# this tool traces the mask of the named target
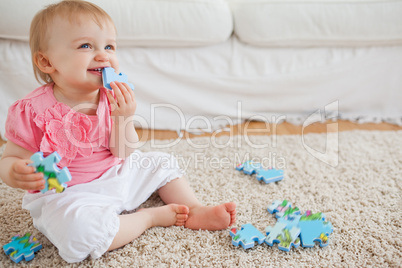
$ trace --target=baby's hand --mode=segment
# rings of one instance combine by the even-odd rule
[[[26,190],[41,190],[45,188],[45,181],[43,177],[43,173],[38,172],[38,173],[34,172],[36,171],[35,167],[29,166],[27,165],[33,162],[27,159],[19,159],[14,162],[11,167],[9,175],[11,180],[9,182],[11,187],[18,188]]]
[[[121,116],[128,117],[134,115],[136,110],[136,102],[134,93],[129,86],[125,83],[115,81],[110,83],[110,87],[111,86],[115,95],[115,99],[109,90],[107,91],[107,95],[112,108],[112,116]]]

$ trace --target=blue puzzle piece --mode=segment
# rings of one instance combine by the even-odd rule
[[[56,151],[45,158],[44,158],[42,152],[37,152],[30,157],[33,162],[30,166],[36,167],[36,171],[44,173],[45,184],[45,188],[40,192],[44,193],[51,189],[55,189],[57,193],[63,192],[65,188],[67,188],[66,182],[70,181],[72,178],[70,173],[67,167],[61,169],[57,167],[57,163],[61,161],[61,157]]]
[[[265,236],[257,229],[251,224],[243,224],[240,230],[235,229],[234,227],[230,232],[231,237],[232,235],[232,243],[235,247],[240,245],[245,249],[251,248],[254,247],[256,241],[259,244],[263,243],[265,239]]]
[[[112,90],[111,86],[110,85],[111,82],[116,81],[128,84],[133,91],[134,89],[134,88],[133,84],[129,83],[128,82],[128,78],[126,74],[122,73],[116,74],[114,69],[111,67],[107,67],[103,69],[102,74],[102,78],[104,87],[110,90]]]
[[[324,247],[328,245],[328,236],[334,231],[331,223],[327,222],[324,213],[312,213],[308,210],[305,214],[301,215],[298,208],[292,208],[291,204],[286,200],[282,201],[275,200],[268,208],[268,210],[271,214],[275,213],[278,220],[274,230],[272,227],[267,227],[266,231],[272,232],[271,237],[267,236],[266,243],[270,245],[274,242],[275,236],[279,235],[281,228],[284,230],[286,229],[290,231],[294,228],[298,228],[300,231],[300,243],[302,247],[314,247],[315,242],[319,242],[321,247]],[[292,234],[289,232],[287,239],[289,242]]]
[[[236,166],[236,170],[241,171],[242,171],[246,174],[251,175],[255,173],[256,173],[256,179],[259,181],[264,181],[265,183],[269,183],[279,181],[283,179],[284,177],[284,171],[273,168],[268,169],[264,169],[260,163],[255,162],[251,160],[249,160]]]
[[[279,243],[278,246],[279,250],[289,251],[292,246],[296,248],[300,245],[300,241],[299,237],[300,233],[300,228],[296,227],[288,228],[286,223],[278,221],[273,228],[269,226],[265,229],[267,236],[265,239],[265,243],[272,247],[274,243]]]
[[[300,215],[293,214],[278,218],[278,222],[280,222],[286,224],[286,228],[291,229],[294,227],[299,227],[299,223],[301,216],[301,215]]]
[[[296,248],[300,245],[300,239],[299,237],[300,233],[300,229],[298,225],[301,215],[293,213],[288,214],[288,215],[278,218],[278,220],[274,227],[267,227],[265,230],[267,235],[265,243],[273,247],[273,243],[279,243],[278,246],[279,250],[289,251],[292,246]],[[290,202],[285,204],[289,205],[287,210],[291,210]]]
[[[328,236],[334,231],[331,223],[327,222],[324,213],[312,213],[308,210],[305,214],[300,215],[300,210],[296,207],[293,209],[291,203],[286,200],[281,201],[275,200],[268,208],[267,210],[278,218],[277,222],[274,227],[268,226],[265,230],[266,236],[263,242],[272,247],[274,243],[278,243],[278,249],[286,251],[290,251],[292,246],[296,248],[300,246],[305,247],[314,247],[315,242],[319,242],[321,247],[324,247],[328,245]],[[261,245],[262,234],[251,224],[244,224],[240,230],[233,228],[230,233],[232,237],[232,244],[236,246],[242,245],[244,249],[250,248],[255,246],[255,242]]]
[[[300,240],[299,236],[300,232],[300,228],[297,228],[295,227],[291,229],[284,229],[282,236],[279,238],[278,239],[278,249],[289,252],[292,246],[296,248],[298,248],[300,245]]]
[[[34,253],[40,250],[42,246],[33,235],[27,233],[22,237],[18,235],[13,237],[11,242],[3,246],[3,249],[7,255],[9,255],[11,259],[16,263],[19,263],[23,259],[30,262],[34,257]]]
[[[246,174],[251,175],[257,172],[257,170],[261,169],[262,167],[260,163],[257,163],[250,160],[251,161],[247,161],[241,164],[237,165],[236,170],[241,171],[242,171]]]
[[[292,205],[286,200],[280,201],[279,200],[275,200],[275,202],[274,200],[270,206],[269,205],[267,209],[270,214],[273,214],[277,212],[278,211],[278,207],[284,207],[288,205],[288,206]]]
[[[282,180],[284,177],[284,171],[273,168],[269,169],[262,169],[262,168],[258,170],[257,171],[256,179],[259,181],[263,180],[266,183],[270,183]]]
[[[285,216],[294,215],[299,215],[300,213],[300,211],[298,207],[292,208],[292,207],[291,203],[286,200],[281,201],[277,200],[275,200],[267,209],[269,213],[274,214],[275,214],[276,218],[280,218]]]
[[[320,247],[324,247],[328,245],[328,236],[333,232],[333,228],[330,222],[325,221],[325,215],[322,213],[311,214],[309,211],[302,216],[301,217],[299,222],[300,232],[300,236],[301,242],[303,247],[314,247],[316,242],[320,242]]]

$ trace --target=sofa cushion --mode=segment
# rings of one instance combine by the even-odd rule
[[[192,46],[213,44],[224,41],[232,34],[233,24],[230,10],[226,1],[221,0],[110,0],[90,0],[100,6],[112,17],[118,30],[119,45],[158,46]],[[0,1],[0,38],[4,38],[28,41],[30,23],[35,14],[46,5],[56,2],[55,0],[14,0],[12,1]]]
[[[232,10],[235,26],[235,32],[242,41],[249,44],[260,46],[351,46],[384,45],[402,43],[402,1],[388,0],[346,0],[342,1],[330,0],[228,0]]]

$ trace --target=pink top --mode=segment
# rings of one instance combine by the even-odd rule
[[[24,98],[15,102],[9,109],[6,124],[6,130],[5,135],[9,140],[22,147],[32,152],[42,151],[45,156],[57,151],[62,158],[58,165],[60,168],[67,166],[72,176],[72,180],[66,184],[69,186],[89,182],[98,178],[111,167],[121,162],[120,159],[112,155],[109,149],[109,138],[111,131],[111,112],[106,93],[106,89],[100,89],[100,94],[99,103],[97,108],[96,115],[88,115],[75,111],[65,104],[57,101],[53,93],[53,84],[48,84],[36,89]],[[82,108],[89,108],[86,106]]]

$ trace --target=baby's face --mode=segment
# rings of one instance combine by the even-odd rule
[[[71,23],[66,19],[58,17],[54,21],[48,32],[49,39],[46,53],[55,70],[54,72],[50,74],[53,80],[58,86],[66,88],[73,88],[83,90],[95,90],[102,87],[102,69],[105,67],[113,67],[118,73],[118,61],[116,55],[116,34],[114,26],[111,22],[104,22],[101,29],[94,20],[83,15],[79,15],[74,22]]]

